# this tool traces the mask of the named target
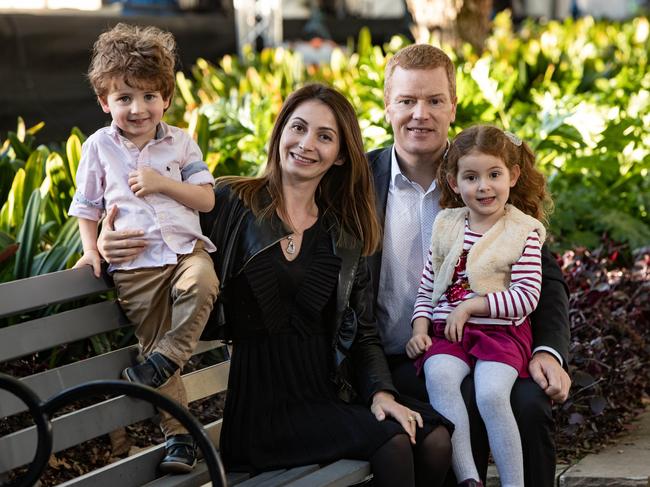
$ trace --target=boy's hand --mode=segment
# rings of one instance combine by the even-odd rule
[[[84,252],[83,256],[76,262],[73,268],[79,268],[87,265],[92,266],[95,277],[99,278],[101,274],[101,259],[98,250],[89,250]]]
[[[419,333],[413,335],[411,339],[407,342],[406,347],[406,351],[407,355],[410,359],[414,359],[427,350],[431,346],[432,342],[431,338],[427,334]]]
[[[451,342],[460,342],[462,339],[464,327],[471,314],[468,310],[467,302],[462,302],[447,316],[446,325],[444,333],[446,338]]]
[[[154,193],[161,193],[167,178],[151,168],[148,167],[144,167],[138,170],[130,172],[128,182],[130,188],[136,196],[141,197]]]

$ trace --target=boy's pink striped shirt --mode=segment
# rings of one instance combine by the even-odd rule
[[[214,179],[203,159],[200,149],[188,134],[180,129],[161,122],[155,138],[140,150],[120,133],[119,127],[113,125],[100,129],[83,143],[81,160],[76,175],[77,189],[68,215],[98,221],[107,209],[116,204],[119,210],[115,223],[115,230],[143,230],[147,245],[144,251],[133,260],[125,264],[109,266],[109,271],[163,266],[177,263],[177,254],[191,253],[197,240],[202,240],[208,252],[216,250],[212,242],[201,233],[198,212],[162,194],[151,194],[141,198],[135,196],[128,184],[128,173],[140,168],[149,167],[175,180],[197,185],[214,184]]]

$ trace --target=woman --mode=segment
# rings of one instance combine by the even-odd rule
[[[228,469],[259,471],[351,458],[370,460],[376,485],[441,485],[450,463],[450,424],[428,406],[405,397],[397,399],[374,322],[371,291],[365,259],[380,243],[380,228],[375,215],[371,180],[356,116],[350,103],[339,92],[322,85],[309,85],[294,92],[285,102],[276,121],[269,146],[269,156],[264,175],[258,178],[225,177],[217,185],[215,210],[203,216],[203,229],[219,249],[212,257],[222,279],[221,259],[230,239],[235,238],[224,298],[228,334],[234,344],[221,440],[221,452]]]

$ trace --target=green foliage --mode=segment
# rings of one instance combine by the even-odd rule
[[[2,206],[0,210],[0,282],[66,269],[78,258],[81,247],[76,220],[67,218],[67,209],[71,203],[75,188],[74,177],[80,156],[81,141],[85,137],[75,128],[66,145],[66,154],[61,154],[42,146],[35,147],[35,135],[43,124],[26,129],[23,119],[19,119],[16,132],[9,132],[0,152],[0,173],[3,177],[0,192]]]
[[[493,33],[480,57],[468,46],[455,53],[445,47],[457,64],[458,111],[453,133],[474,123],[492,123],[517,133],[535,148],[541,169],[546,173],[557,208],[551,219],[552,244],[558,250],[577,245],[595,247],[604,233],[637,247],[650,243],[649,189],[650,138],[644,129],[650,121],[650,75],[647,70],[650,45],[647,18],[638,18],[626,23],[597,22],[590,18],[543,24],[527,22],[515,33],[508,14],[501,14],[495,19]],[[323,81],[342,91],[355,106],[368,150],[391,143],[392,132],[383,115],[383,70],[389,57],[408,42],[398,36],[382,47],[371,45],[368,30],[362,30],[356,45],[334,51],[329,65],[305,66],[299,55],[282,48],[265,50],[258,54],[249,50],[242,61],[227,55],[215,66],[199,58],[191,80],[179,74],[176,102],[166,117],[172,123],[188,127],[207,151],[208,164],[215,174],[257,174],[267,158],[265,150],[274,119],[284,98],[295,88],[309,81]]]
[[[606,23],[587,18],[542,24],[527,22],[516,33],[506,13],[495,18],[493,33],[480,57],[467,45],[457,52],[445,47],[457,65],[458,110],[452,134],[474,123],[493,123],[510,130],[529,142],[538,155],[538,163],[547,176],[557,210],[551,218],[551,243],[558,250],[576,246],[597,247],[603,234],[637,248],[650,243],[650,136],[645,128],[650,126],[649,22],[641,17],[625,23]],[[384,117],[383,94],[383,70],[390,56],[409,42],[397,36],[384,46],[372,46],[369,32],[363,28],[356,43],[334,51],[329,64],[318,66],[304,65],[300,55],[284,48],[245,51],[244,60],[225,55],[216,66],[198,58],[191,79],[177,73],[177,94],[166,116],[167,122],[184,127],[195,136],[214,175],[259,173],[266,160],[266,148],[275,118],[285,97],[299,86],[314,80],[330,84],[346,95],[356,109],[367,150],[392,143],[391,129]],[[62,147],[37,146],[35,137],[42,123],[28,129],[20,118],[15,132],[9,132],[0,149],[0,281],[64,269],[73,263],[81,248],[76,223],[66,216],[75,190],[74,180],[85,136],[75,127]]]

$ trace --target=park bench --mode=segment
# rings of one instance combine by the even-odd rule
[[[58,272],[0,284],[0,320],[11,320],[13,324],[0,328],[0,372],[5,372],[7,362],[39,352],[131,326],[121,311],[115,298],[112,280],[106,274],[97,280],[89,267]],[[55,453],[126,426],[153,417],[157,412],[151,403],[124,396],[116,396],[77,408],[52,419],[52,452]],[[201,461],[191,474],[162,476],[156,469],[164,453],[164,445],[160,444],[61,484],[67,485],[100,487],[173,486],[201,486],[211,481],[206,462]],[[91,381],[117,379],[124,368],[131,365],[137,352],[135,344],[123,348],[21,378],[20,382],[35,393],[42,402],[61,392]],[[345,486],[362,482],[370,476],[370,470],[367,462],[344,459],[327,465],[312,465],[263,473],[253,477],[240,473],[227,473],[228,485],[269,487],[283,485],[311,487],[324,486]],[[196,354],[219,349],[224,360],[183,375],[190,402],[205,398],[226,390],[229,367],[228,350],[219,342],[201,342]],[[35,425],[0,437],[0,486],[7,482],[9,471],[29,464],[34,460],[38,442]],[[0,389],[0,420],[25,412],[28,408],[25,403],[6,390]],[[218,450],[221,419],[204,426],[209,438]]]

